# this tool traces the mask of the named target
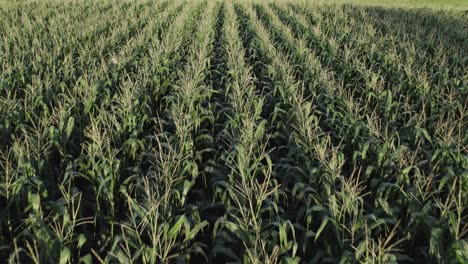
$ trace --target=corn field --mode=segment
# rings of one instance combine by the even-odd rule
[[[468,263],[468,12],[409,9],[309,3],[303,1],[135,0],[1,1],[0,13],[0,263],[291,263]]]

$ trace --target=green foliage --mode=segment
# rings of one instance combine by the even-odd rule
[[[308,3],[303,1],[139,1],[75,0],[66,5],[58,0],[39,1],[13,1],[0,4],[0,230],[0,258],[8,263],[367,263],[468,263],[468,241],[467,204],[468,176],[467,96],[468,88],[468,22],[465,12]]]

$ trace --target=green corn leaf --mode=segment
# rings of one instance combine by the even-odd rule
[[[62,264],[70,263],[70,257],[71,253],[69,248],[63,248],[60,253],[60,256],[59,263]]]
[[[204,221],[194,226],[190,232],[188,236],[189,237],[186,237],[185,241],[188,241],[194,239],[194,238],[204,227],[208,225],[208,222],[206,221]]]
[[[181,215],[183,216],[180,216],[176,223],[174,224],[168,232],[168,237],[171,239],[176,239],[177,235],[182,231],[182,229],[188,222],[187,217],[186,219],[185,215]]]
[[[326,217],[322,220],[322,222],[316,233],[315,240],[313,241],[317,241],[317,240],[322,232],[326,226],[329,220],[329,219],[330,218]]]

